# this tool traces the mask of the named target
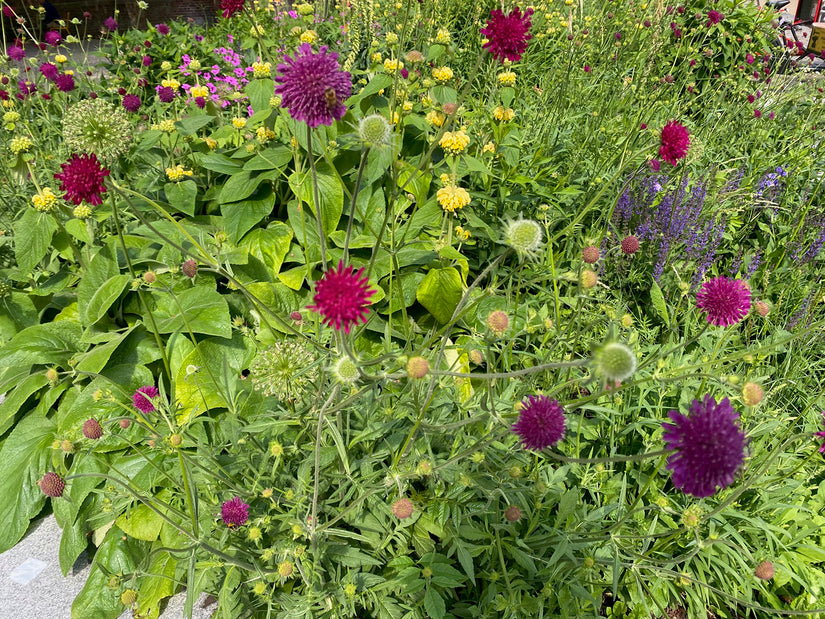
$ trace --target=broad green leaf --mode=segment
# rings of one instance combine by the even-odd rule
[[[289,250],[292,239],[292,230],[288,225],[282,222],[273,222],[268,228],[254,230],[241,240],[240,246],[247,248],[250,254],[254,256],[264,264],[273,277],[279,273],[283,261]]]
[[[200,153],[196,153],[196,158],[200,166],[208,170],[224,174],[232,175],[237,172],[241,171],[242,167],[240,163],[220,153],[210,153],[206,154]]]
[[[18,423],[4,443],[0,455],[4,470],[0,480],[0,552],[4,552],[16,544],[27,530],[31,519],[41,510],[46,498],[37,483],[50,469],[51,444],[54,439],[54,423],[42,415],[30,414]]]
[[[82,519],[78,519],[68,525],[63,527],[59,547],[59,562],[62,574],[66,576],[72,568],[80,555],[88,546],[88,540]]]
[[[306,275],[306,267],[302,266],[295,267],[286,271],[279,272],[278,277],[279,281],[291,289],[297,291],[301,289]]]
[[[77,287],[78,312],[85,325],[89,325],[88,316],[97,314],[104,298],[98,296],[95,304],[97,308],[90,312],[89,307],[93,297],[97,296],[99,291],[107,281],[120,275],[120,268],[115,259],[110,245],[104,245],[97,253],[90,262]]]
[[[25,208],[23,216],[14,223],[14,242],[17,265],[21,272],[28,273],[44,258],[49,249],[52,237],[59,227],[51,214],[38,212],[31,208]]]
[[[169,182],[164,185],[164,191],[168,204],[177,210],[193,217],[195,213],[197,195],[198,191],[195,181],[188,179],[178,182]]]
[[[160,613],[162,601],[175,593],[175,572],[178,561],[167,552],[158,552],[154,557],[146,575],[142,579],[138,591],[137,608],[143,618],[156,619]]]
[[[443,599],[436,590],[428,586],[424,598],[424,607],[428,615],[429,619],[443,619],[446,615],[446,610],[445,603]]]
[[[418,287],[416,295],[418,301],[441,323],[447,323],[451,318],[462,296],[462,284],[460,275],[456,269],[451,267],[430,270]]]
[[[402,275],[400,285],[401,290],[399,293],[399,285],[397,277],[393,278],[391,284],[389,277],[385,280],[389,288],[386,292],[386,296],[389,300],[389,305],[379,311],[383,314],[392,313],[399,310],[404,307],[410,307],[416,300],[416,293],[425,276],[422,272],[407,272]],[[378,299],[370,299],[373,303]]]
[[[344,191],[340,181],[326,163],[317,166],[317,177],[319,198],[321,205],[321,218],[324,232],[328,235],[336,228],[343,212]],[[317,212],[315,206],[313,183],[311,172],[307,170],[302,173],[294,172],[289,176],[289,185],[296,197],[309,206],[314,216]]]
[[[19,330],[39,323],[38,312],[29,293],[14,291],[11,294],[0,301],[0,343],[11,339]]]
[[[380,73],[375,75],[370,81],[356,96],[358,101],[359,100],[377,93],[381,90],[391,86],[393,82],[393,77],[384,73]]]
[[[226,299],[214,289],[206,286],[195,286],[173,296],[168,293],[161,293],[155,312],[155,319],[158,331],[163,334],[178,331],[220,336],[228,338],[232,336],[229,309]]]
[[[146,541],[155,541],[159,536],[161,527],[164,521],[162,517],[143,503],[137,503],[128,513],[120,515],[116,520],[117,526],[125,533],[134,538]]]
[[[59,320],[53,322],[29,327],[19,332],[3,349],[3,362],[0,366],[0,393],[8,391],[11,386],[28,375],[32,364],[48,364],[63,365],[81,346],[81,326],[73,320]]]
[[[284,168],[293,158],[292,150],[282,145],[268,148],[251,159],[244,165],[244,169],[249,171],[260,170],[272,170]]]
[[[231,242],[238,244],[244,234],[264,218],[272,213],[276,198],[270,187],[260,187],[250,198],[236,202],[221,204],[221,212],[224,222],[224,227]]]
[[[278,171],[268,172],[261,172],[243,170],[234,174],[228,179],[220,193],[219,202],[224,203],[236,202],[247,198],[254,193],[261,183],[272,178],[277,177]]]
[[[245,86],[245,93],[249,99],[250,104],[255,113],[269,108],[270,99],[274,96],[274,83],[272,79],[253,79]]]
[[[185,136],[190,136],[195,134],[200,129],[211,123],[216,118],[207,114],[202,115],[190,116],[181,120],[176,121],[175,125],[179,134]]]
[[[81,308],[81,319],[85,325],[90,326],[94,324],[104,316],[112,305],[120,296],[129,284],[131,278],[129,274],[114,275],[101,284],[91,295]]]
[[[94,374],[101,372],[106,366],[108,361],[115,351],[126,338],[132,330],[132,327],[123,332],[114,334],[112,339],[105,343],[93,347],[90,351],[76,357],[75,370],[82,372],[88,372]]]
[[[8,430],[21,407],[25,404],[29,397],[48,383],[45,372],[41,372],[27,377],[10,392],[6,394],[6,398],[0,405],[0,436]]]
[[[415,198],[419,209],[427,202],[427,196],[432,178],[432,174],[425,174],[407,162],[401,161],[399,165],[398,182],[399,191],[411,193]]]
[[[669,316],[666,302],[660,287],[655,281],[652,281],[650,295],[653,306],[666,325],[669,325]]]

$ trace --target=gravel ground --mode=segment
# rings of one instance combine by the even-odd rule
[[[74,598],[82,589],[90,568],[88,559],[84,553],[67,576],[63,577],[59,566],[58,551],[61,532],[52,515],[35,522],[24,539],[13,548],[0,555],[0,619],[71,619],[71,605]],[[183,619],[184,593],[172,597],[160,619]],[[203,607],[203,598],[195,606],[193,619],[209,619],[215,610],[214,606]],[[131,619],[132,613],[128,610],[119,619]]]

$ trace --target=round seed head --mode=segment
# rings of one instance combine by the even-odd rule
[[[103,434],[101,425],[98,421],[92,418],[88,420],[84,423],[82,432],[85,437],[92,440],[96,440],[100,438]]]
[[[413,505],[411,501],[405,497],[394,502],[392,506],[392,511],[395,516],[402,520],[410,517],[413,512]]]
[[[598,247],[590,245],[584,248],[582,252],[582,258],[585,263],[590,264],[594,264],[599,260],[600,256],[600,252]]]
[[[637,360],[635,355],[626,345],[619,342],[611,342],[601,347],[596,353],[595,358],[596,366],[601,375],[610,381],[622,381],[627,379],[632,376],[636,369]]]
[[[386,143],[390,136],[392,128],[386,119],[379,114],[371,114],[361,119],[359,123],[359,135],[362,141],[367,145],[371,145],[378,146]]]
[[[425,377],[429,370],[429,365],[427,360],[420,356],[414,356],[409,359],[407,365],[407,371],[409,378],[418,379]]]
[[[755,406],[760,403],[763,398],[764,393],[761,386],[752,382],[747,382],[743,387],[742,394],[743,402],[748,406]]]

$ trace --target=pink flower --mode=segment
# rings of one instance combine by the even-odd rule
[[[118,24],[114,18],[110,16],[105,20],[103,25],[107,30],[111,32],[115,32],[118,28]]]
[[[228,18],[243,10],[244,0],[221,0],[221,4],[222,14],[224,18]]]
[[[224,523],[228,526],[232,527],[244,525],[249,519],[249,505],[244,502],[240,497],[237,496],[223,503],[221,509],[221,516]]]
[[[756,118],[760,118],[761,116],[761,112],[759,109],[755,109],[754,112],[754,117]]]
[[[45,43],[54,46],[58,45],[62,40],[62,38],[59,32],[55,30],[50,30],[45,33],[44,38]]]
[[[7,47],[7,53],[10,58],[18,61],[22,60],[25,56],[25,52],[23,48],[16,45]]]
[[[133,395],[133,406],[145,415],[156,410],[154,405],[150,398],[157,398],[159,394],[158,388],[153,385],[147,385],[137,389]]]
[[[707,23],[707,27],[710,27],[719,23],[724,19],[724,14],[718,11],[714,10],[710,10],[707,15],[708,19]]]
[[[518,421],[512,427],[512,431],[519,435],[524,447],[528,449],[541,450],[553,446],[563,438],[565,431],[565,422],[564,411],[558,402],[546,396],[529,396],[526,402],[523,402]]]
[[[702,285],[697,295],[697,307],[706,312],[708,322],[717,326],[729,326],[739,323],[749,312],[751,305],[751,293],[749,288],[743,280],[731,280],[723,276],[719,276]]]
[[[502,62],[506,59],[512,61],[520,60],[527,47],[528,41],[533,37],[529,32],[532,23],[530,18],[533,13],[533,8],[528,8],[523,15],[519,8],[515,7],[512,12],[506,15],[500,10],[492,9],[486,27],[479,30],[489,41],[482,47],[491,53],[493,57]]]
[[[75,89],[75,82],[73,76],[70,74],[59,74],[55,79],[55,83],[57,88],[62,92],[69,92]]]
[[[54,175],[56,179],[61,180],[61,190],[65,192],[65,199],[76,205],[81,204],[84,200],[93,206],[102,204],[101,193],[107,191],[103,183],[103,179],[110,174],[110,171],[102,166],[94,153],[90,154],[72,154],[69,160],[61,165],[61,172]]]
[[[661,135],[661,144],[659,150],[659,157],[672,165],[676,165],[678,161],[684,158],[688,151],[689,143],[689,132],[686,127],[675,121],[670,121],[662,128]]]
[[[753,55],[754,54],[748,53],[746,56],[745,60],[748,65],[752,65],[754,63],[755,59]]]
[[[364,268],[359,269],[356,273],[351,265],[345,267],[342,260],[337,268],[326,272],[323,276],[315,285],[315,293],[312,304],[307,308],[320,313],[325,323],[339,331],[343,328],[345,332],[349,333],[351,326],[366,322],[366,316],[368,312],[369,299],[376,291],[370,288],[368,278],[362,275]]]
[[[134,94],[127,94],[123,96],[122,104],[124,108],[128,111],[133,113],[138,111],[141,105],[141,101],[139,96]]]
[[[169,26],[164,23],[160,23],[155,26],[155,27],[157,31],[160,35],[164,36],[169,34],[170,30]]]
[[[51,63],[45,62],[40,65],[39,70],[46,80],[50,81],[54,81],[57,77],[58,73],[56,65]]]

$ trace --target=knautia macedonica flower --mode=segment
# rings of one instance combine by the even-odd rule
[[[65,141],[70,150],[74,152],[94,153],[104,163],[111,163],[121,155],[127,152],[132,141],[133,127],[123,111],[102,99],[84,99],[71,106],[66,112],[63,122],[63,132]]]
[[[65,73],[57,75],[54,81],[56,88],[62,92],[70,92],[75,89],[75,83],[73,75]]]
[[[565,433],[565,420],[563,408],[557,401],[545,396],[529,396],[527,401],[523,402],[518,421],[512,427],[512,431],[519,436],[524,447],[528,449],[541,450],[553,446],[563,438]]]
[[[621,250],[623,254],[628,255],[634,255],[638,250],[640,246],[640,243],[637,237],[632,235],[630,235],[623,238],[621,242]]]
[[[742,393],[742,399],[746,406],[756,406],[761,402],[764,396],[764,391],[759,384],[752,382],[748,382],[743,386]]]
[[[244,525],[249,519],[249,505],[244,502],[240,497],[236,496],[234,498],[224,502],[221,508],[221,517],[225,525],[232,527]]]
[[[689,131],[686,127],[675,121],[670,121],[661,129],[661,142],[659,150],[659,157],[672,165],[676,165],[678,161],[684,158],[687,154],[690,143]]]
[[[147,414],[156,410],[152,399],[157,398],[159,394],[158,388],[153,385],[147,385],[139,388],[134,392],[132,400],[133,402],[133,406],[142,413]]]
[[[520,258],[531,258],[535,257],[542,245],[543,237],[543,232],[541,226],[534,220],[518,218],[517,220],[508,222],[505,228],[504,237],[506,244],[516,251]]]
[[[65,481],[57,473],[51,472],[47,472],[39,482],[38,481],[41,490],[45,495],[54,498],[62,497],[65,486]]]
[[[599,260],[600,256],[600,251],[598,247],[592,245],[585,247],[582,251],[582,258],[585,263],[590,264],[595,264]]]
[[[520,60],[527,47],[528,42],[533,36],[529,33],[533,8],[528,8],[523,14],[518,7],[506,15],[500,10],[492,9],[486,27],[479,31],[489,40],[482,46],[501,62],[505,60],[516,61]]]
[[[381,114],[372,114],[360,119],[358,128],[359,136],[366,146],[379,146],[384,144],[388,141],[391,134],[392,128],[388,121]]]
[[[101,194],[106,191],[103,180],[111,172],[102,166],[95,155],[84,153],[80,155],[73,154],[67,162],[61,164],[61,172],[54,175],[55,179],[61,180],[60,190],[65,192],[65,199],[78,206],[83,200],[93,205],[100,205],[102,201]]]
[[[342,70],[337,61],[338,53],[328,53],[328,46],[322,46],[318,53],[314,53],[310,44],[305,43],[299,46],[293,57],[285,56],[284,62],[277,67],[275,94],[281,96],[281,106],[287,109],[293,119],[306,122],[309,126],[314,128],[321,124],[331,126],[334,120],[342,118],[346,113],[346,107],[343,102],[352,94],[351,74]]]
[[[774,577],[775,573],[773,565],[770,561],[763,561],[756,567],[754,571],[754,575],[758,578],[762,580],[770,580]]]
[[[127,94],[123,96],[122,103],[123,108],[132,113],[136,112],[140,109],[141,105],[141,100],[139,96],[134,94]]]
[[[401,498],[394,502],[392,506],[392,511],[395,516],[400,519],[406,519],[410,517],[414,510],[413,503],[407,498]]]
[[[365,323],[368,312],[369,299],[376,291],[370,287],[368,278],[363,275],[363,267],[357,271],[350,264],[345,267],[342,260],[337,268],[327,271],[315,285],[315,293],[312,304],[308,308],[321,314],[324,322],[336,330],[344,329],[345,333],[349,333],[351,327],[360,323]]]
[[[244,3],[244,0],[221,0],[220,6],[222,10],[222,14],[224,18],[228,18],[242,11]]]
[[[429,371],[429,363],[424,357],[418,356],[409,357],[406,368],[408,376],[413,379],[419,379],[425,377]]]
[[[604,345],[596,351],[594,358],[596,368],[603,377],[610,381],[623,381],[631,377],[635,371],[637,363],[636,356],[631,349],[624,344],[619,342],[611,342]]]
[[[107,30],[111,32],[115,32],[118,28],[118,24],[114,18],[110,16],[105,20],[103,25]]]
[[[311,368],[315,361],[315,357],[307,346],[300,341],[293,340],[278,342],[259,350],[249,367],[249,378],[254,388],[266,396],[273,396],[282,401],[290,401],[299,398],[307,392],[311,385],[311,380],[314,375]]]
[[[697,307],[706,312],[708,322],[717,326],[727,326],[737,324],[748,314],[751,306],[751,293],[749,288],[743,280],[731,280],[723,276],[719,276],[702,285],[701,289],[697,294]]]
[[[673,409],[668,414],[671,421],[663,423],[664,434],[663,438],[668,449],[674,452],[668,456],[667,468],[673,471],[672,480],[675,486],[687,494],[700,498],[710,496],[719,488],[724,488],[731,484],[744,459],[746,438],[738,423],[738,414],[726,398],[717,404],[713,397],[706,395],[701,401],[694,399],[687,416]]]
[[[102,437],[103,432],[100,423],[96,419],[92,418],[86,421],[83,426],[82,431],[83,435],[87,438],[92,440],[96,440]]]

